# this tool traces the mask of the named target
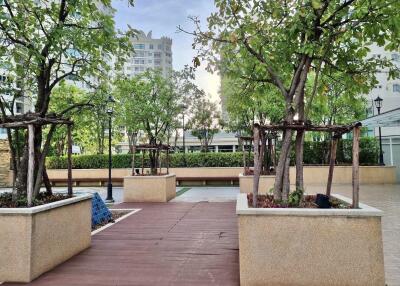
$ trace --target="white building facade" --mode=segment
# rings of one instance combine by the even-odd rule
[[[146,35],[143,31],[139,31],[139,34],[134,38],[132,40],[135,52],[133,56],[124,64],[124,74],[128,76],[134,76],[143,72],[149,69],[159,69],[165,77],[171,73],[172,69],[172,39],[166,37],[162,37],[158,39],[152,38],[152,33],[151,31]]]
[[[392,79],[388,79],[388,70],[381,70],[376,75],[378,83],[375,87],[366,97],[368,101],[368,115],[371,116],[379,114],[378,113],[374,100],[379,96],[382,100],[381,114],[388,111],[400,108],[400,78]],[[385,165],[392,165],[397,166],[397,174],[398,182],[400,179],[400,127],[381,127],[382,141],[382,146]],[[375,45],[371,47],[370,55],[374,57],[391,60],[393,64],[400,68],[400,52],[385,51],[383,47],[379,47]],[[374,128],[369,130],[369,135],[379,137],[379,128]]]

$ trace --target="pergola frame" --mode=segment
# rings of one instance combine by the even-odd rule
[[[238,137],[240,141],[242,146],[243,160],[243,175],[248,175],[248,171],[250,171],[250,166],[247,166],[247,160],[245,146],[248,146],[248,157],[250,158],[252,144],[254,140],[255,139],[251,136],[242,136]],[[274,171],[276,169],[276,138],[277,138],[276,134],[275,134],[272,139],[275,139],[275,143],[269,142],[262,142],[263,145],[267,144],[267,149],[270,155],[273,162]],[[267,172],[264,172],[263,175],[272,175],[275,171],[272,174],[269,169]],[[273,167],[268,165],[267,165],[264,167]],[[262,154],[262,158],[264,159],[264,154]],[[267,136],[264,132],[263,136]],[[263,163],[262,162],[261,167],[262,168],[263,167]]]
[[[162,144],[139,144],[141,145],[137,145],[134,149],[137,151],[142,151],[141,171],[141,175],[144,175],[144,160],[145,152],[148,151],[156,150],[158,152],[165,152],[166,154],[166,164],[167,174],[169,174],[169,154],[171,149],[172,151],[172,147],[170,145]],[[162,170],[161,157],[159,157],[158,164],[158,168],[156,164],[156,169],[159,168],[160,175]],[[136,175],[133,168],[132,172],[132,176]],[[133,161],[135,156],[135,154],[133,154],[132,159]],[[134,166],[134,160],[131,165]]]
[[[253,125],[254,161],[254,172],[253,193],[257,193],[262,164],[261,160],[264,156],[263,152],[265,151],[262,144],[260,149],[259,143],[266,131],[275,131],[296,130],[324,132],[333,133],[331,146],[330,159],[328,178],[326,191],[326,195],[330,197],[334,169],[336,158],[337,143],[343,134],[353,132],[352,165],[352,208],[359,208],[359,151],[360,129],[362,125],[360,122],[353,123],[348,125],[314,125],[297,121],[290,124],[288,123],[264,125],[256,124]]]
[[[34,143],[34,126],[57,125],[67,125],[67,148],[68,182],[67,188],[68,196],[73,196],[72,177],[72,140],[71,131],[73,124],[71,120],[58,117],[55,115],[49,115],[46,117],[42,117],[37,113],[28,113],[28,114],[12,116],[8,116],[4,118],[0,118],[0,128],[15,129],[23,128],[28,130],[28,162],[27,185],[27,195],[28,207],[32,206],[32,199],[34,187],[34,160],[35,156]]]

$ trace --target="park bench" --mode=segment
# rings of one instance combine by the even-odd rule
[[[206,185],[212,182],[219,182],[223,183],[226,182],[231,185],[233,185],[239,181],[238,176],[231,176],[211,177],[197,176],[183,177],[177,176],[176,181],[178,186],[183,183],[188,182],[186,184],[196,184]],[[82,185],[89,186],[89,185],[96,186],[106,186],[108,182],[108,177],[100,177],[96,178],[72,178],[72,182],[74,186],[78,186]],[[50,178],[50,183],[51,181],[52,186],[67,185],[67,178]],[[123,177],[112,177],[112,181],[113,185],[119,186],[123,186]]]

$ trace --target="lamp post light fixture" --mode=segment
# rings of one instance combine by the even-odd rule
[[[114,201],[112,191],[113,193],[112,186],[112,178],[111,174],[112,164],[112,154],[111,150],[112,132],[112,116],[114,111],[115,99],[110,95],[107,100],[106,103],[106,111],[109,117],[109,128],[108,132],[109,140],[108,152],[109,158],[108,162],[109,168],[108,177],[107,194],[106,203],[113,203]]]
[[[182,110],[182,131],[183,129],[182,140],[183,153],[184,167],[188,166],[187,165],[186,160],[186,154],[185,137],[185,112],[187,108],[187,105],[183,104],[181,104],[180,107]]]
[[[382,147],[381,127],[379,125],[379,145],[380,149],[379,158],[379,165],[383,166],[385,165],[384,163]],[[378,111],[378,115],[380,115],[381,107],[382,107],[382,103],[383,99],[378,96],[374,101],[376,107]]]

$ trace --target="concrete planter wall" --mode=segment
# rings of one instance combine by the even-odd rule
[[[91,240],[91,199],[92,195],[84,195],[40,206],[29,208],[0,208],[0,281],[17,282],[29,282],[45,272],[50,270],[59,264],[67,260],[90,246]]]
[[[123,198],[124,202],[167,202],[176,196],[176,177],[173,173],[168,175],[160,176],[128,176],[124,177],[124,189]]]
[[[381,211],[360,203],[360,209],[302,209],[298,208],[286,209],[256,209],[248,207],[246,194],[239,194],[236,211],[239,222],[239,241],[240,279],[241,285],[336,285],[385,285],[382,236],[381,229]],[[349,200],[341,196],[336,197],[349,202]]]
[[[259,194],[264,194],[268,193],[269,190],[274,187],[275,177],[275,175],[264,175],[260,177],[258,190]],[[250,175],[247,175],[239,174],[240,193],[251,193],[253,190],[253,182],[254,176]]]

